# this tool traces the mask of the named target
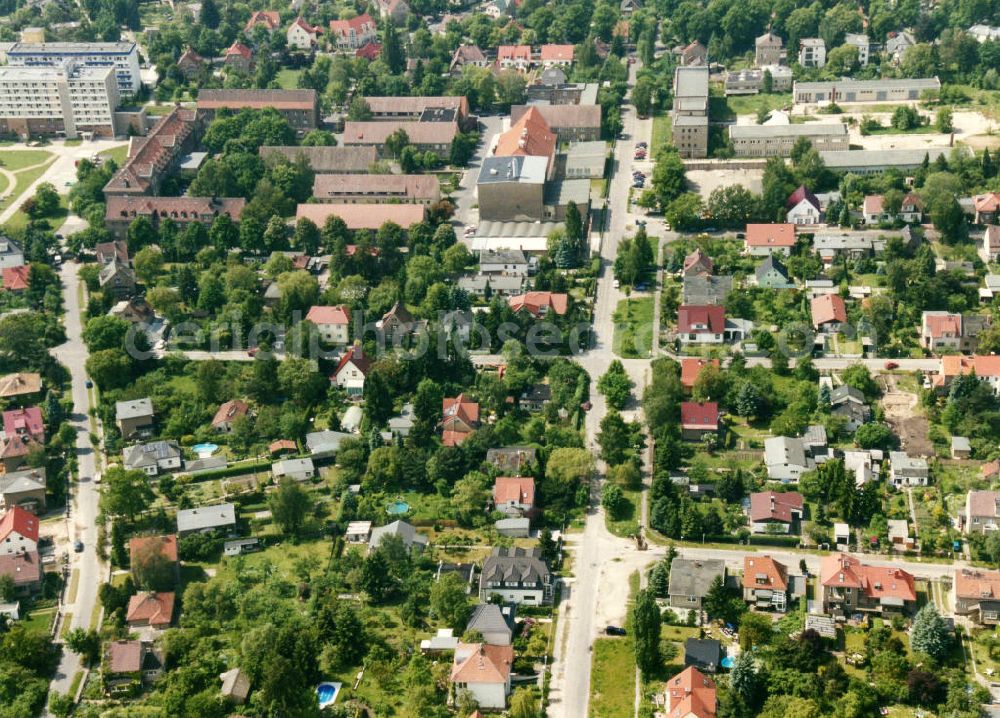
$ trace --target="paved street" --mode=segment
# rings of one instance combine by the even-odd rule
[[[609,580],[620,580],[620,566],[614,560],[628,543],[609,534],[606,529],[603,510],[599,508],[599,487],[594,483],[591,506],[583,533],[573,537],[573,578],[566,583],[555,640],[549,713],[550,718],[580,718],[588,714],[593,639],[604,626],[599,623],[599,595],[609,584]],[[627,139],[617,142],[608,202],[609,216],[601,247],[602,268],[594,309],[594,344],[576,359],[590,373],[592,408],[586,416],[586,440],[595,453],[600,419],[606,415],[607,407],[603,397],[596,390],[596,381],[607,369],[614,357],[612,350],[614,309],[625,295],[613,286],[612,267],[620,240],[635,228],[631,217],[627,211],[634,142],[651,139],[651,120],[638,120],[629,106],[623,106],[621,114]],[[636,385],[635,394],[640,396],[647,377],[649,359],[623,362]],[[633,65],[630,82],[634,80],[637,65]],[[640,410],[639,404],[633,403],[629,410]]]
[[[77,433],[76,443],[79,471],[79,479],[75,487],[70,517],[70,541],[81,540],[85,546],[82,553],[70,553],[70,571],[79,571],[78,588],[74,602],[63,606],[63,615],[72,614],[71,627],[89,628],[103,574],[103,569],[97,553],[97,522],[99,491],[93,480],[97,468],[94,451],[90,444],[89,404],[85,368],[87,352],[82,339],[81,310],[78,273],[79,265],[74,262],[67,262],[62,266],[61,277],[64,287],[66,343],[54,349],[54,356],[69,369],[71,375],[73,406],[71,422]],[[59,666],[51,684],[51,690],[61,693],[68,693],[74,676],[82,668],[78,656],[70,651],[64,649]]]

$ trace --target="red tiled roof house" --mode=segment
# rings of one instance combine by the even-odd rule
[[[955,614],[967,617],[976,624],[992,626],[1000,623],[1000,571],[993,571],[970,568],[955,569],[954,583],[955,595]]]
[[[326,306],[314,305],[308,312],[305,319],[317,327],[321,338],[325,343],[344,345],[349,342],[350,309],[346,305]]]
[[[667,711],[666,718],[715,718],[717,710],[716,686],[714,681],[696,668],[691,666],[668,680],[665,694]]]
[[[915,607],[916,595],[913,575],[899,568],[869,566],[846,554],[832,554],[824,557],[821,564],[822,612],[835,616],[849,616],[858,612],[881,614],[906,613]]]
[[[467,399],[464,394],[460,394],[456,397],[445,397],[442,402],[442,420],[439,425],[442,431],[442,443],[446,446],[455,446],[459,444],[480,426],[480,408],[478,403]]]
[[[683,305],[678,308],[678,317],[677,336],[682,344],[693,343],[723,343],[725,334],[725,315],[723,306],[713,305]]]
[[[312,26],[300,16],[291,23],[286,32],[286,39],[288,48],[294,48],[299,50],[308,51],[315,47],[318,43],[319,38],[322,32],[322,28],[318,26]]]
[[[815,330],[833,334],[839,332],[843,325],[847,320],[846,304],[843,298],[835,294],[827,294],[814,297],[811,301],[811,313],[813,326]]]
[[[343,390],[352,398],[359,398],[363,393],[365,379],[373,364],[372,360],[365,355],[359,343],[351,346],[342,356],[338,365],[329,379]]]
[[[703,368],[707,366],[720,367],[720,363],[718,359],[705,359],[686,357],[680,360],[681,369],[680,376],[681,385],[685,390],[689,391],[693,390],[696,381]]]
[[[804,507],[804,499],[801,493],[795,492],[784,492],[767,491],[753,493],[750,497],[749,518],[752,532],[758,534],[785,534],[790,533],[794,525],[802,519]]]
[[[174,533],[160,536],[144,536],[131,538],[129,542],[130,564],[133,570],[143,560],[145,556],[153,554],[158,551],[164,558],[173,563],[175,576],[175,580],[179,578],[179,567],[177,537]]]
[[[471,644],[459,643],[455,650],[454,660],[450,677],[452,684],[456,691],[466,690],[471,693],[480,708],[492,710],[505,710],[506,701],[511,689],[511,670],[513,659],[513,648],[508,645],[493,645],[482,643]]]
[[[566,313],[568,306],[568,295],[564,293],[556,293],[545,291],[534,291],[510,297],[508,303],[511,309],[516,312],[525,311],[531,314],[537,318],[545,316],[550,311],[555,314],[561,316]]]
[[[212,422],[212,426],[215,431],[224,432],[228,433],[232,430],[234,422],[239,418],[247,416],[249,409],[248,402],[237,399],[225,402],[221,404],[214,417]]]
[[[368,13],[364,13],[349,20],[336,20],[330,21],[330,30],[331,40],[338,50],[355,50],[377,39],[377,28],[375,23]]]
[[[493,499],[495,510],[503,512],[513,517],[518,517],[524,515],[532,515],[535,511],[535,483],[533,477],[498,477],[495,481],[493,492]]]
[[[786,203],[787,214],[786,219],[789,224],[800,226],[808,226],[820,224],[822,212],[820,203],[816,196],[803,185],[797,188],[789,197]]]
[[[746,228],[744,248],[748,255],[762,257],[771,254],[779,254],[786,257],[790,255],[791,249],[795,246],[796,238],[793,224],[787,223],[783,224],[748,224]]]
[[[706,436],[717,434],[719,430],[719,421],[720,415],[717,402],[682,402],[680,407],[682,439],[701,442]]]
[[[144,627],[165,628],[169,626],[172,620],[175,602],[175,592],[140,592],[131,597],[128,606],[126,616],[126,624],[131,627]]]
[[[256,11],[251,16],[244,28],[244,34],[250,34],[257,26],[264,27],[268,33],[273,33],[280,25],[280,16],[278,12],[274,11]]]
[[[743,588],[743,599],[754,607],[763,610],[775,610],[782,612],[786,611],[789,595],[790,581],[786,566],[765,555],[744,556],[744,563],[742,584]]]

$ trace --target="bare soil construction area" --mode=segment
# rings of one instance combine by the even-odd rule
[[[901,448],[912,456],[933,456],[935,452],[929,437],[929,421],[920,411],[917,395],[898,388],[896,376],[884,374],[881,378],[885,391],[881,401],[886,420],[901,441]]]

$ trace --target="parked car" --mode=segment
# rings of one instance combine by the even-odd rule
[[[898,368],[899,366],[897,362],[891,361],[887,361],[885,364],[885,369],[888,370],[893,370]]]
[[[619,626],[607,625],[605,631],[606,635],[613,636],[625,636],[627,633],[625,629]]]
[[[85,381],[85,388],[90,389],[94,387],[92,380],[88,379],[86,380]]]
[[[83,552],[84,548],[84,544],[81,540],[77,539],[73,545],[75,552],[79,553]]]

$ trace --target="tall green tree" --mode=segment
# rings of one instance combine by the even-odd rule
[[[945,621],[932,603],[928,603],[919,610],[914,619],[911,631],[910,641],[912,649],[926,654],[936,661],[940,662],[947,657],[952,641],[952,636]]]
[[[307,515],[312,506],[312,502],[309,496],[295,480],[286,476],[279,484],[277,490],[273,492],[268,500],[268,506],[275,522],[284,534],[296,537],[304,527]]]
[[[385,62],[391,74],[400,75],[404,72],[406,65],[406,57],[401,40],[398,34],[394,23],[391,18],[387,18],[384,23],[382,38],[381,59]]]
[[[662,659],[660,649],[660,633],[661,619],[659,609],[652,591],[648,589],[642,589],[637,593],[633,610],[632,621],[636,662],[640,670],[645,674],[653,673],[660,667]]]

